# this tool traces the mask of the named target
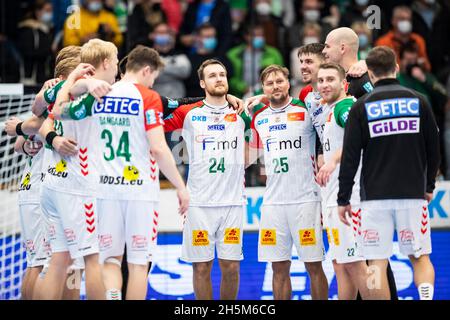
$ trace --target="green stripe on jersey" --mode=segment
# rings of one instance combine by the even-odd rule
[[[54,103],[56,101],[56,97],[58,92],[61,88],[62,86],[65,82],[65,80],[61,81],[56,85],[53,87],[46,90],[45,90],[44,94],[44,98],[47,103],[50,104]]]
[[[298,106],[302,107],[306,109],[306,107],[304,103],[300,100],[295,98],[293,98],[291,102],[292,105]]]
[[[80,120],[92,115],[92,109],[93,105],[95,102],[95,98],[91,95],[88,93],[84,94],[74,101],[70,102],[69,107],[68,105],[69,111],[69,117],[74,120]]]
[[[348,117],[349,112],[355,101],[354,97],[348,97],[343,99],[337,103],[336,104],[334,108],[334,116],[337,124],[343,128],[345,128],[345,127]]]

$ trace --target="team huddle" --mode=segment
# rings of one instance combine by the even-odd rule
[[[291,299],[292,291],[290,276],[291,253],[294,245],[309,274],[312,299],[328,300],[328,283],[322,267],[325,251],[322,235],[326,229],[340,299],[392,299],[392,289],[388,280],[388,259],[391,255],[393,233],[397,230],[401,252],[411,257],[420,299],[433,299],[434,271],[430,261],[431,241],[426,201],[431,199],[439,159],[436,124],[426,102],[409,90],[396,98],[380,90],[397,91],[395,54],[386,47],[375,47],[364,62],[357,62],[358,37],[350,28],[338,28],[329,33],[324,44],[307,44],[298,50],[303,80],[307,84],[298,99],[289,95],[289,70],[274,64],[261,71],[260,78],[263,94],[245,101],[244,107],[231,107],[226,68],[219,60],[205,60],[198,70],[199,84],[206,94],[204,98],[192,103],[180,103],[168,113],[165,107],[166,99],[151,89],[164,64],[156,51],[140,45],[129,53],[119,81],[115,82],[118,69],[117,48],[111,43],[94,38],[81,47],[70,46],[61,50],[56,60],[55,78],[46,82],[33,103],[33,116],[23,122],[16,118],[6,121],[6,132],[18,136],[14,150],[29,155],[19,190],[19,203],[24,243],[27,250],[27,271],[23,281],[22,294],[23,299],[78,299],[80,293],[67,285],[72,274],[84,269],[87,299],[122,300],[123,278],[121,268],[125,254],[129,274],[125,299],[146,299],[148,268],[155,250],[158,233],[159,169],[176,189],[183,226],[182,260],[192,263],[195,299],[212,299],[211,271],[216,251],[221,271],[220,299],[237,299],[240,260],[244,259],[243,245],[243,226],[246,207],[244,169],[261,159],[267,178],[259,228],[258,261],[272,263],[274,299]],[[396,168],[385,156],[372,151],[391,143],[402,145],[405,138],[421,161],[417,181],[407,181],[421,186],[404,191],[402,184],[380,191],[383,173],[373,183],[377,160],[389,170]],[[186,186],[179,173],[164,134],[178,129],[186,144],[189,160],[189,172]],[[348,82],[350,76],[365,80],[363,87],[367,92],[362,98],[353,96],[356,82]],[[378,278],[370,285],[373,275]]]

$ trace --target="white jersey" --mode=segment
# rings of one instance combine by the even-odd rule
[[[246,125],[243,119],[233,110],[226,105],[220,107],[207,105],[203,100],[194,104],[181,106],[165,119],[165,132],[182,129],[182,136],[186,143],[189,156],[189,174],[187,184],[191,197],[191,206],[218,206],[241,205],[246,203],[244,193],[244,182],[245,166],[244,151],[245,139],[244,134]]]
[[[35,156],[31,157],[27,157],[25,166],[23,172],[22,178],[19,186],[18,193],[18,204],[33,204],[40,203],[40,189],[43,178],[42,169],[44,149],[43,147]],[[35,136],[29,140],[35,141],[41,141],[38,136]]]
[[[326,119],[326,114],[327,116],[329,110],[329,106],[325,103],[321,97],[320,93],[312,91],[308,93],[304,100],[305,101],[305,105],[308,110],[309,115],[311,118],[314,128],[315,128],[321,142],[323,145],[323,132]]]
[[[78,154],[75,156],[66,156],[64,157],[48,146],[46,150],[43,170],[45,174],[44,185],[48,188],[52,190],[78,195],[93,196],[95,191],[94,184],[98,179],[97,176],[94,154],[95,145],[88,146],[93,137],[92,133],[91,119],[87,119],[77,122],[68,120],[60,121],[55,121],[55,129],[65,137],[75,140],[77,143]]]
[[[326,120],[323,135],[324,140],[323,144],[324,160],[326,164],[337,151],[343,147],[345,125],[347,121],[348,114],[354,102],[356,101],[354,97],[347,97],[330,105],[326,114]],[[327,184],[322,190],[322,194],[324,205],[327,207],[333,207],[337,206],[337,196],[339,188],[339,183],[338,179],[339,175],[340,165],[339,163],[331,175]],[[355,176],[355,182],[352,193],[351,200],[352,205],[360,203],[360,181],[361,163]]]
[[[123,81],[119,81],[112,86],[112,90],[103,99],[103,103],[98,103],[92,96],[88,94],[70,104],[70,117],[75,120],[80,120],[90,116],[89,120],[93,128],[88,145],[88,149],[96,149],[95,154],[97,175],[98,179],[95,183],[96,194],[99,199],[158,201],[159,189],[156,161],[150,158],[150,145],[147,135],[147,131],[163,125],[162,114],[163,109],[161,98],[156,92],[141,85]]]
[[[264,150],[265,169],[267,177],[266,188],[263,201],[264,204],[290,204],[320,201],[320,192],[319,187],[315,180],[315,153],[316,133],[311,120],[307,114],[307,110],[300,100],[292,99],[286,106],[276,109],[267,106],[259,110],[254,116],[252,122],[252,146],[256,146]]]

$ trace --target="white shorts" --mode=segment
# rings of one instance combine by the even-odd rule
[[[323,241],[323,230],[321,222],[321,206],[320,202],[310,202],[306,203],[279,205],[263,205],[261,209],[261,216],[258,246],[258,261],[263,262],[274,262],[291,260],[292,254],[292,245],[295,244],[300,261],[307,262],[316,262],[325,260],[325,251]]]
[[[327,232],[329,247],[328,253],[332,260],[336,260],[337,263],[347,263],[365,260],[361,254],[358,242],[358,234],[359,230],[361,209],[356,207],[351,209],[353,214],[351,221],[351,226],[348,226],[341,222],[338,215],[338,206],[334,207],[329,207],[325,209],[324,216],[325,225]]]
[[[41,189],[41,204],[42,210],[49,224],[49,236],[52,252],[62,252],[69,251],[72,259],[98,253],[98,241],[96,199],[92,197],[56,192],[43,186]]]
[[[127,247],[127,259],[128,263],[140,265],[145,265],[152,260],[153,249],[156,238],[157,215],[155,217],[155,202],[147,201],[97,199],[97,205],[99,216],[99,245],[100,251],[99,260],[100,264],[104,264],[105,260],[111,257],[122,256],[124,253],[125,243]]]
[[[35,204],[19,204],[19,209],[22,231],[21,236],[23,241],[23,245],[26,250],[27,258],[27,267],[34,267],[43,266],[47,264],[51,256],[51,250],[49,241],[48,240],[46,220],[43,217],[39,202]]]
[[[217,250],[218,259],[238,261],[243,259],[242,245],[243,231],[243,221],[245,213],[245,206],[224,206],[220,207],[189,207],[186,218],[183,230],[183,239],[181,260],[188,262],[206,262],[215,259],[215,247]]]
[[[387,259],[392,255],[392,251],[394,231],[396,228],[398,239],[400,252],[405,255],[409,256],[413,256],[417,258],[423,255],[431,254],[431,247],[430,222],[428,213],[427,202],[422,199],[402,199],[398,200],[383,200],[363,201],[361,204],[362,208],[361,235],[361,247],[363,256],[368,260],[381,259]]]

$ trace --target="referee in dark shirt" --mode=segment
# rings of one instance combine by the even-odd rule
[[[369,71],[369,75],[375,85],[374,90],[360,98],[351,109],[345,132],[342,158],[339,176],[339,188],[338,199],[340,220],[348,225],[347,216],[352,206],[349,202],[362,151],[361,186],[361,198],[362,218],[361,225],[362,237],[360,243],[364,257],[384,275],[388,263],[388,259],[392,254],[392,239],[396,228],[400,251],[410,258],[414,271],[414,279],[421,299],[432,300],[434,288],[434,269],[429,257],[431,250],[431,241],[427,203],[431,200],[440,159],[438,130],[431,108],[425,98],[416,92],[400,85],[395,76],[398,68],[394,51],[387,47],[376,47],[369,52],[366,61]],[[369,288],[374,299],[390,299],[387,277],[381,277],[381,288]]]
[[[350,28],[342,27],[333,30],[327,35],[323,52],[326,62],[333,62],[341,65],[347,73],[347,80],[348,84],[347,93],[358,99],[365,94],[373,90],[373,86],[366,71],[361,77],[353,77],[348,74],[349,69],[358,62],[359,39],[356,33]],[[387,269],[387,274],[391,296],[391,300],[397,300],[398,296],[394,276],[389,263]],[[357,298],[360,299],[359,293]]]

